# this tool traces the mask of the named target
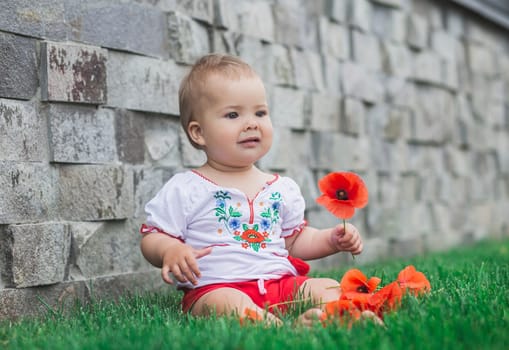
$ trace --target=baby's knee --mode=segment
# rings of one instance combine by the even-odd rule
[[[309,283],[310,286],[316,288],[321,288],[330,289],[339,288],[339,282],[331,278],[312,278],[308,280],[307,279],[306,283]]]
[[[340,294],[340,287],[338,281],[330,278],[311,278],[306,281],[301,288],[301,292],[308,294],[316,301],[318,300],[323,301],[330,301],[339,298]]]
[[[209,315],[212,313],[218,315],[222,315],[234,313],[237,313],[245,307],[256,307],[250,297],[244,293],[232,288],[219,288],[205,294],[197,300],[192,309],[192,314],[196,316],[201,315]]]

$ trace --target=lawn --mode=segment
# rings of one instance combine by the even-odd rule
[[[76,304],[75,308],[65,315],[59,310],[50,312],[43,318],[0,323],[0,348],[11,349],[254,349],[476,349],[508,349],[509,340],[509,240],[481,242],[475,245],[446,252],[405,259],[397,259],[358,267],[368,276],[383,277],[382,285],[392,282],[402,268],[411,263],[426,275],[432,284],[432,292],[423,298],[405,297],[400,309],[396,312],[385,316],[385,329],[370,322],[359,322],[350,328],[334,326],[323,327],[319,324],[312,328],[293,327],[294,314],[289,315],[285,321],[285,326],[280,328],[257,325],[240,326],[236,318],[196,319],[181,314],[178,294],[130,296],[116,303],[98,301],[88,305]],[[339,280],[346,269],[342,269],[319,273]]]

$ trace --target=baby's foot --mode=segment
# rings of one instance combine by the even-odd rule
[[[377,316],[374,312],[367,310],[366,310],[362,312],[360,318],[362,320],[370,320],[377,325],[384,327],[385,327],[385,325],[382,319]]]
[[[313,308],[308,310],[299,316],[297,320],[297,324],[304,325],[302,326],[310,327],[317,322],[319,322],[323,312],[321,309],[315,308]]]
[[[282,321],[270,313],[261,313],[256,310],[248,308],[245,308],[244,313],[239,319],[240,324],[243,326],[249,323],[253,324],[256,323],[262,323],[268,326],[278,326],[282,325]]]

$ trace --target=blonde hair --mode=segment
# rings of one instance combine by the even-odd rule
[[[192,140],[188,132],[188,126],[191,121],[195,120],[194,109],[199,96],[206,84],[206,78],[211,74],[220,74],[230,78],[238,78],[244,75],[257,75],[251,66],[237,57],[233,55],[212,53],[201,57],[191,68],[191,69],[181,82],[179,90],[179,107],[181,124],[189,140],[194,147],[200,149],[201,147]]]

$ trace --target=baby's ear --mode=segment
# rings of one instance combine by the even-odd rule
[[[202,130],[200,124],[196,121],[192,121],[188,124],[187,129],[187,131],[190,138],[193,142],[201,146],[205,146],[205,141],[202,134]]]

